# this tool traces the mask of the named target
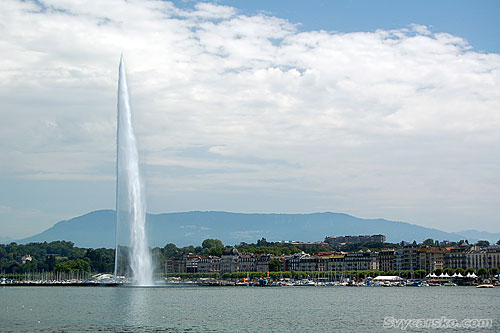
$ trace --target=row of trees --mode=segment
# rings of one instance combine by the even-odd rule
[[[72,272],[76,271],[81,272],[112,272],[114,268],[114,249],[87,249],[75,247],[74,243],[65,241],[55,241],[51,242],[20,244],[13,243],[7,244],[0,244],[0,272],[6,274],[23,274],[27,272]],[[22,264],[22,256],[29,254],[31,259]]]
[[[75,247],[74,243],[66,241],[56,241],[51,242],[20,244],[13,243],[7,244],[0,244],[0,273],[7,274],[23,274],[27,272],[89,272],[112,273],[114,270],[114,264],[115,250],[103,248],[97,249],[88,249]],[[160,271],[168,259],[183,253],[193,253],[203,255],[221,256],[224,250],[224,245],[220,240],[214,239],[208,239],[202,242],[202,246],[188,246],[179,248],[174,244],[168,244],[162,248],[159,247],[152,249],[153,258]],[[22,256],[29,254],[31,259],[22,264]]]
[[[480,247],[486,247],[490,246],[490,242],[486,240],[479,240],[473,245],[476,245]],[[423,245],[428,246],[434,246],[436,245],[436,241],[431,238],[428,238],[422,242]],[[456,242],[449,242],[444,246],[455,246],[459,244]],[[500,245],[500,241],[499,239],[496,243],[496,245]],[[466,240],[465,242],[468,244],[468,243]]]
[[[497,267],[493,267],[488,270],[487,268],[482,267],[477,270],[477,272],[472,268],[463,269],[461,268],[453,269],[449,268],[441,269],[437,269],[433,272],[437,275],[446,274],[451,275],[460,273],[463,276],[474,273],[481,277],[496,276],[499,274],[499,268]]]

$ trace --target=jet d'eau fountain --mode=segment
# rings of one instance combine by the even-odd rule
[[[119,276],[124,276],[133,280],[136,285],[144,286],[153,284],[151,256],[147,241],[146,230],[146,214],[143,184],[140,175],[137,146],[132,124],[130,104],[124,64],[123,55],[121,56],[119,68],[118,99],[117,140],[116,185],[116,232],[115,279]]]

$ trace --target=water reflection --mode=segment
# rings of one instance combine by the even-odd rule
[[[147,323],[151,323],[151,314],[154,312],[151,306],[151,300],[155,287],[134,287],[124,287],[116,288],[119,295],[118,305],[119,303],[124,308],[123,317],[123,323],[125,326],[140,327],[146,325]]]

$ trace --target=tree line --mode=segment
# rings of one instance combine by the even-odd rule
[[[75,271],[84,272],[112,272],[114,268],[114,249],[88,249],[75,247],[73,242],[65,241],[55,241],[51,242],[20,244],[13,243],[7,244],[0,244],[0,273],[7,274],[22,274],[28,272],[64,272],[66,273]],[[22,259],[24,255],[29,255],[31,260],[27,260],[24,264]]]

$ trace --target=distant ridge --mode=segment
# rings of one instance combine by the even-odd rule
[[[8,236],[0,236],[0,244],[10,243],[10,242],[14,241],[14,239]]]
[[[472,239],[483,240],[488,240],[491,244],[495,244],[499,239],[500,241],[500,233],[494,233],[482,231],[472,230],[464,230],[457,233],[463,235],[468,238]]]
[[[322,213],[300,214],[248,214],[213,211],[204,212],[199,211],[173,213],[155,214],[147,214],[147,224],[150,246],[163,246],[167,243],[174,243],[179,246],[198,245],[206,238],[219,238],[226,244],[237,244],[241,242],[253,242],[263,237],[271,241],[291,240],[310,241],[322,241],[325,236],[371,234],[385,234],[388,242],[413,241],[419,242],[429,238],[444,240],[458,240],[468,238],[456,233],[450,233],[435,229],[420,226],[404,222],[399,222],[382,219],[362,219],[347,214],[326,212]],[[38,242],[60,240],[73,241],[77,246],[97,248],[104,247],[110,248],[115,246],[115,210],[99,210],[67,220],[61,221],[50,228],[34,236],[18,240],[18,243]],[[469,238],[469,241],[476,241],[476,238]]]

